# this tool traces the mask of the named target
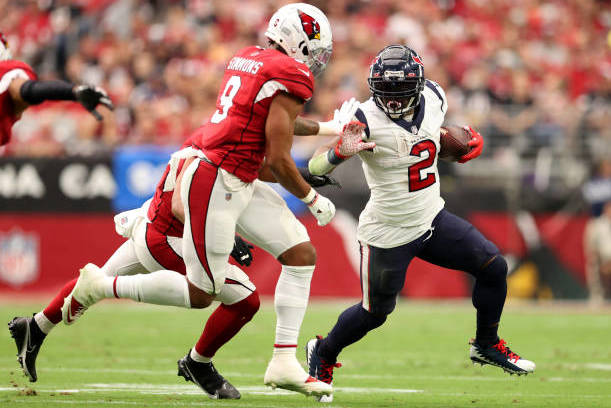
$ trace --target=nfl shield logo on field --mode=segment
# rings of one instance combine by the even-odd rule
[[[225,200],[227,201],[231,200],[232,197],[232,193],[226,193],[225,196]]]
[[[26,233],[19,230],[13,230],[9,232],[0,232],[0,282],[4,282],[17,287],[36,280],[39,274],[39,240],[37,234]]]

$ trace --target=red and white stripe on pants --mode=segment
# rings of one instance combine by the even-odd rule
[[[215,167],[202,159],[196,158],[184,171],[180,187],[185,216],[182,251],[188,279],[191,283],[208,293],[219,294],[230,267],[228,260],[233,247],[237,220],[248,205],[253,195],[253,183],[244,183],[235,176]]]
[[[362,301],[362,305],[365,310],[371,311],[370,300],[370,282],[369,278],[370,266],[370,250],[368,245],[360,242],[361,261],[360,266],[360,277],[361,283]]]

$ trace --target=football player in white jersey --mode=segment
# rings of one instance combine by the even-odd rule
[[[358,234],[361,250],[361,273],[362,301],[344,311],[327,337],[310,340],[305,348],[311,376],[331,384],[337,357],[343,348],[359,340],[370,331],[382,325],[395,307],[397,296],[403,288],[406,270],[411,260],[416,256],[438,266],[465,271],[474,277],[473,304],[477,311],[477,330],[475,339],[471,342],[470,357],[473,362],[497,366],[510,373],[525,374],[535,371],[535,364],[514,354],[496,334],[506,296],[507,264],[497,247],[469,223],[444,209],[444,201],[441,197],[437,161],[440,148],[440,131],[447,109],[447,101],[443,90],[438,84],[425,78],[422,61],[416,52],[406,46],[392,45],[383,49],[372,62],[368,80],[372,97],[356,109],[355,120],[345,128],[343,136],[318,149],[309,163],[310,173],[320,175],[325,174],[355,154],[362,160],[364,172],[371,196],[359,219]],[[458,161],[465,162],[480,155],[483,143],[481,136],[470,128],[466,128],[472,136],[470,152]]]

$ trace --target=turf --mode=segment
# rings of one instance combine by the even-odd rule
[[[609,311],[592,312],[581,306],[510,306],[506,308],[501,331],[514,350],[537,362],[537,373],[526,377],[510,376],[493,367],[472,366],[468,359],[468,340],[473,332],[474,312],[468,303],[424,303],[402,302],[384,326],[346,350],[339,358],[345,366],[336,370],[334,407],[596,407],[611,407],[611,327]],[[273,391],[263,386],[262,379],[271,351],[274,329],[273,306],[267,302],[251,323],[215,357],[215,365],[243,393],[240,401],[211,401],[191,384],[176,376],[176,360],[184,355],[200,333],[203,322],[210,312],[146,306],[117,302],[97,306],[73,327],[57,327],[46,340],[38,359],[39,382],[31,384],[23,376],[15,361],[15,346],[5,328],[0,336],[0,407],[176,407],[204,406],[244,407],[321,407],[313,399],[289,392]],[[327,332],[340,312],[349,302],[311,304],[302,330],[301,345],[312,335]],[[15,315],[26,315],[40,308],[40,303],[0,306],[0,319],[7,322]]]

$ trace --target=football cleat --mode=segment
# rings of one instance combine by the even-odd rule
[[[309,368],[309,375],[332,386],[333,380],[333,369],[341,367],[341,363],[329,363],[322,359],[318,353],[319,340],[322,340],[322,336],[316,336],[318,338],[309,340],[306,345],[306,361]],[[318,398],[318,402],[327,402],[329,403],[333,401],[333,394],[325,395]]]
[[[506,372],[512,374],[525,375],[534,372],[536,366],[534,362],[522,358],[518,355],[510,350],[506,343],[503,339],[499,339],[497,343],[484,347],[480,346],[473,338],[470,342],[470,358],[474,364],[478,363],[482,365],[487,364],[493,365],[501,368]]]
[[[71,325],[91,306],[105,297],[100,283],[104,279],[105,275],[101,272],[100,268],[93,264],[89,263],[80,270],[80,276],[71,293],[64,299],[64,303],[62,307],[62,320],[67,325]]]
[[[264,384],[273,388],[280,388],[301,393],[307,396],[311,395],[317,397],[332,395],[333,390],[330,384],[320,381],[313,377],[307,374],[297,360],[294,354],[290,353],[278,353],[274,354],[267,367],[264,377]]]
[[[200,387],[207,395],[210,399],[240,399],[241,395],[239,391],[221,375],[217,371],[212,363],[203,363],[197,362],[191,358],[189,352],[187,355],[178,361],[178,376],[184,377],[186,381],[191,381]]]
[[[30,382],[37,382],[36,366],[35,365],[37,356],[44,339],[44,335],[37,339],[34,338],[31,325],[36,324],[33,317],[15,317],[8,325],[9,330],[16,344],[18,352],[18,361],[21,366],[24,373],[29,379]]]

